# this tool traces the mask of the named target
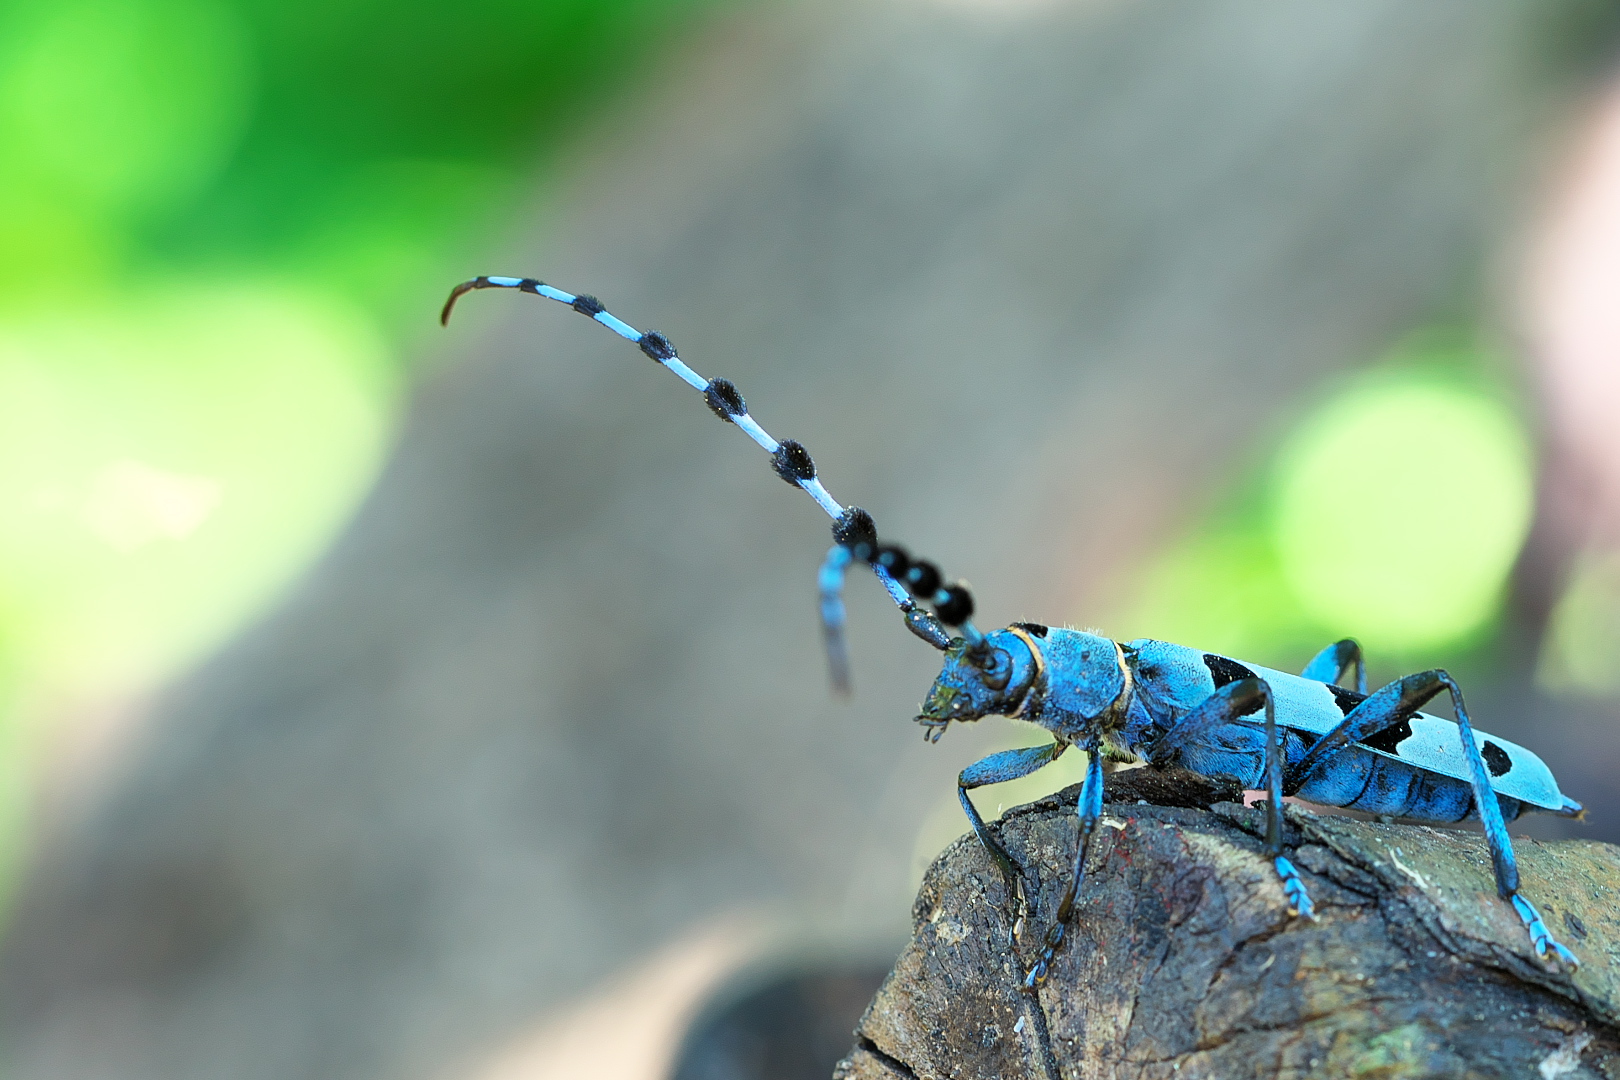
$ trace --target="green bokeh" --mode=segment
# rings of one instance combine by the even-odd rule
[[[1614,662],[1620,651],[1620,557],[1611,551],[1585,554],[1576,564],[1566,589],[1552,613],[1537,672],[1537,681],[1544,689],[1575,694],[1611,697],[1620,692],[1620,669]]]
[[[1506,582],[1529,525],[1533,470],[1528,437],[1498,378],[1505,365],[1494,352],[1455,332],[1429,332],[1412,338],[1373,368],[1325,387],[1296,417],[1276,447],[1195,525],[1145,566],[1137,596],[1116,624],[1126,634],[1174,640],[1280,667],[1297,667],[1324,645],[1347,635],[1362,641],[1379,673],[1464,661],[1491,641],[1499,621]]]
[[[367,321],[345,308],[291,290],[236,285],[149,290],[127,311],[82,312],[0,331],[0,608],[22,632],[9,643],[34,680],[60,684],[68,694],[77,682],[134,687],[196,653],[310,556],[335,528],[369,480],[383,443],[384,410],[391,375],[382,346]]]
[[[1422,369],[1379,372],[1343,390],[1306,418],[1280,453],[1274,472],[1271,512],[1273,536],[1285,580],[1306,611],[1323,625],[1346,627],[1370,646],[1403,653],[1452,643],[1479,629],[1495,612],[1511,567],[1528,529],[1532,510],[1532,466],[1527,438],[1515,416],[1498,398]]]
[[[6,894],[31,772],[57,721],[82,707],[133,702],[265,607],[341,528],[384,456],[413,341],[431,331],[447,284],[489,266],[563,145],[590,130],[606,94],[636,78],[672,33],[711,6],[711,0],[501,0],[461,7],[402,0],[0,0],[0,903]]]
[[[16,13],[8,28],[10,41],[0,93],[0,131],[16,183],[37,185],[84,211],[123,216],[174,208],[219,171],[246,121],[250,75],[245,39],[233,12],[203,0],[70,0]]]

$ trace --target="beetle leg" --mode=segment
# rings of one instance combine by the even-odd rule
[[[1010,924],[1015,930],[1027,915],[1030,905],[1030,892],[1023,887],[1021,869],[991,832],[968,794],[970,790],[1027,776],[1048,764],[1062,754],[1069,744],[1060,741],[1043,746],[1006,751],[990,755],[972,764],[959,773],[958,796],[975,834],[1001,870],[1006,885],[1008,898],[1019,905],[1019,911]]]
[[[1085,861],[1091,840],[1101,816],[1104,779],[1100,751],[1093,745],[1089,750],[1087,773],[1078,802],[1079,833],[1072,875],[1044,937],[1041,955],[1024,980],[1023,989],[1030,994],[1045,980],[1051,963],[1065,942],[1067,925],[1072,916],[1076,898],[1083,881]]]
[[[1363,741],[1405,720],[1445,688],[1445,673],[1436,669],[1404,677],[1388,684],[1355,706],[1338,725],[1311,745],[1304,757],[1289,770],[1284,789],[1289,794],[1294,793],[1316,772],[1354,743]]]
[[[1186,745],[1200,736],[1231,723],[1260,709],[1270,694],[1265,684],[1257,678],[1246,678],[1233,681],[1222,686],[1192,709],[1146,748],[1146,757],[1151,765],[1160,766],[1171,764]]]
[[[1283,854],[1282,833],[1282,764],[1274,703],[1269,687],[1259,678],[1246,678],[1225,684],[1183,717],[1148,748],[1148,760],[1155,765],[1169,764],[1187,743],[1202,734],[1234,722],[1263,708],[1265,732],[1265,780],[1267,793],[1265,848],[1282,883],[1291,915],[1314,919],[1314,908],[1308,893],[1291,861]]]
[[[1315,743],[1291,772],[1286,790],[1295,791],[1348,747],[1400,723],[1443,690],[1449,692],[1464,756],[1469,761],[1474,810],[1482,823],[1492,859],[1495,881],[1501,898],[1509,901],[1529,933],[1536,955],[1545,958],[1549,951],[1569,967],[1579,966],[1579,960],[1549,933],[1533,905],[1518,894],[1519,879],[1515,860],[1498,797],[1491,784],[1490,775],[1472,730],[1460,688],[1446,671],[1437,668],[1405,677],[1390,683],[1352,709],[1334,729]]]
[[[1579,967],[1580,960],[1548,932],[1535,907],[1518,893],[1519,879],[1511,843],[1500,806],[1478,744],[1473,735],[1460,688],[1446,672],[1439,670],[1434,673],[1450,693],[1463,751],[1469,762],[1476,804],[1491,854],[1499,894],[1510,902],[1531,937],[1532,945],[1538,957],[1546,958],[1550,949],[1558,960],[1570,968]]]
[[[1353,665],[1356,670],[1356,692],[1366,695],[1367,689],[1365,660],[1360,645],[1353,639],[1344,639],[1325,648],[1312,659],[1302,672],[1302,677],[1336,685]]]

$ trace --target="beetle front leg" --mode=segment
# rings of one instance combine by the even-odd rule
[[[1002,872],[1009,899],[1020,905],[1020,911],[1011,921],[1011,936],[1015,937],[1029,907],[1029,892],[1023,887],[1021,870],[990,830],[968,795],[970,790],[1027,776],[1053,761],[1067,749],[1068,743],[1055,742],[1044,746],[1006,751],[990,755],[963,769],[959,775],[958,796],[975,834]]]
[[[1077,807],[1079,819],[1079,833],[1074,864],[1070,880],[1055,911],[1054,918],[1044,935],[1041,955],[1026,976],[1023,985],[1025,992],[1032,993],[1046,978],[1052,961],[1065,943],[1068,923],[1072,916],[1076,899],[1083,881],[1085,862],[1091,840],[1101,816],[1104,776],[1099,748],[1091,745],[1088,749],[1088,766]]]

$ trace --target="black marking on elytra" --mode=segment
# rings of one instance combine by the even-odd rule
[[[733,383],[723,378],[711,379],[705,391],[705,396],[708,406],[715,415],[728,422],[733,422],[733,418],[746,413],[746,405],[742,396]]]
[[[1494,742],[1485,739],[1482,749],[1482,756],[1492,776],[1501,776],[1509,772],[1514,767],[1510,755]]]
[[[1398,745],[1413,735],[1409,717],[1396,723],[1361,740],[1362,744],[1377,750],[1394,755],[1399,755]]]
[[[571,305],[575,311],[593,317],[605,310],[605,306],[596,298],[588,294],[580,294],[575,297]]]
[[[966,622],[972,617],[974,605],[971,593],[962,583],[956,583],[936,591],[933,599],[936,615],[943,622],[949,625],[958,626]]]
[[[637,343],[641,350],[649,357],[657,361],[662,362],[676,358],[677,354],[675,347],[665,335],[656,331],[647,331],[642,334]]]
[[[1032,636],[1038,638],[1045,638],[1049,631],[1049,627],[1042,624],[1031,622],[1014,622],[1011,627],[1023,630]]]
[[[812,458],[803,445],[793,440],[783,440],[772,456],[772,466],[780,477],[789,484],[797,485],[802,481],[814,480],[816,473],[816,469]]]
[[[1340,687],[1334,684],[1327,684],[1327,688],[1333,695],[1336,703],[1342,714],[1347,715],[1358,705],[1366,699],[1366,695]]]
[[[1258,679],[1256,673],[1238,662],[1213,654],[1204,654],[1203,659],[1214,680],[1215,689],[1218,689],[1230,683],[1245,679]]]
[[[939,589],[941,582],[941,574],[937,566],[926,560],[915,560],[904,575],[903,583],[912,595],[927,599],[932,597]]]
[[[852,549],[862,545],[875,548],[877,541],[875,521],[867,511],[855,506],[850,506],[832,523],[832,533],[835,543]]]

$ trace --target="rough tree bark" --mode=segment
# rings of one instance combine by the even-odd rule
[[[1233,801],[1237,792],[1185,774],[1172,778],[1140,770],[1111,775],[1107,803],[1069,943],[1036,1000],[1019,994],[1016,983],[1038,947],[1040,920],[1010,948],[1009,900],[999,873],[971,835],[956,842],[931,866],[914,905],[914,935],[857,1028],[857,1045],[835,1073],[837,1080],[916,1078],[1322,1077],[1392,1080],[1421,1077],[1611,1077],[1620,1075],[1620,965],[1620,848],[1588,841],[1516,842],[1524,886],[1554,930],[1584,961],[1572,978],[1538,963],[1514,914],[1496,897],[1482,835],[1288,811],[1288,830],[1321,918],[1314,923],[1289,918],[1276,877],[1261,851],[1262,811]],[[998,833],[1038,888],[1041,911],[1051,911],[1071,864],[1076,836],[1073,789],[1004,814]]]

